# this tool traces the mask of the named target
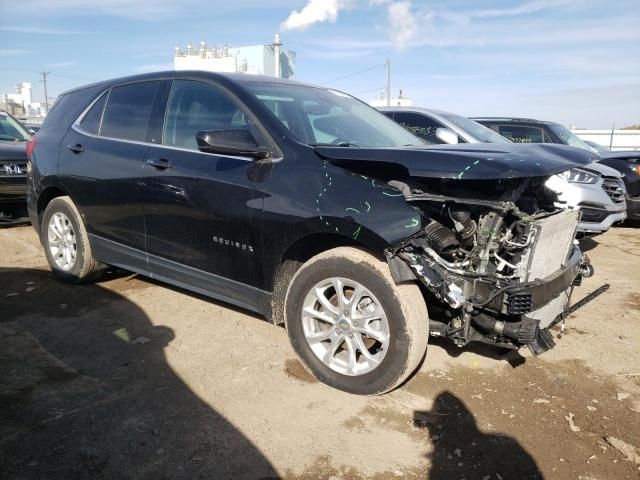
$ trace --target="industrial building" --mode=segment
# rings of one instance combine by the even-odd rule
[[[202,70],[214,72],[235,72],[273,76],[281,78],[292,78],[295,73],[295,67],[296,55],[293,51],[282,48],[282,43],[279,34],[275,34],[273,43],[268,45],[257,45],[238,47],[230,47],[226,45],[220,48],[208,46],[203,40],[198,47],[188,44],[184,50],[177,46],[174,55],[174,70]]]
[[[32,95],[32,87],[31,83],[25,82],[16,85],[16,93],[4,93],[0,94],[0,109],[5,111],[16,117],[23,119],[36,119],[43,118],[46,114],[46,108],[41,102],[33,102]]]
[[[381,92],[379,96],[373,99],[368,102],[371,106],[375,107],[392,106],[408,107],[412,106],[412,100],[403,96],[403,90],[399,90],[399,93],[397,97],[390,97],[390,95],[388,99],[384,92]]]

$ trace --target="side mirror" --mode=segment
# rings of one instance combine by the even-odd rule
[[[197,133],[196,138],[199,150],[203,152],[234,156],[246,156],[251,157],[257,160],[268,158],[271,154],[267,149],[259,146],[250,132],[245,129],[215,129],[217,130],[200,131]]]
[[[447,128],[440,127],[436,129],[435,136],[445,144],[459,144],[459,139],[457,134],[451,130]]]

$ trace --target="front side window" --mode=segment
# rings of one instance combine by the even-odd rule
[[[542,128],[529,126],[507,125],[500,125],[498,128],[498,132],[503,136],[515,143],[545,143]]]
[[[8,114],[4,112],[0,112],[0,141],[17,142],[26,142],[31,136],[27,129],[23,127],[20,123],[15,120]]]
[[[112,88],[109,94],[103,116],[99,134],[106,137],[138,141],[145,141],[153,104],[161,82],[160,81],[136,83]]]
[[[173,86],[168,103],[163,135],[163,144],[173,146],[195,150],[198,150],[196,137],[199,131],[204,131],[222,129],[248,129],[249,125],[244,113],[236,102],[231,99],[225,92],[215,86],[192,80],[175,80]]]
[[[511,143],[507,139],[481,124],[465,117],[448,113],[442,113],[442,116],[446,118],[450,122],[471,136],[483,143]]]
[[[441,144],[445,143],[436,137],[436,129],[446,127],[439,122],[425,115],[411,112],[396,112],[394,118],[396,122],[413,134],[421,138],[428,144]]]
[[[368,147],[372,148],[385,147],[424,146],[424,142],[373,108],[354,98],[341,92],[322,88],[291,84],[248,81],[243,85],[258,98],[274,115],[280,122],[298,141],[310,145],[329,145],[349,147]]]

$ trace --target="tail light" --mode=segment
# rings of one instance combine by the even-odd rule
[[[30,138],[31,139],[27,142],[26,151],[27,160],[30,160],[31,155],[35,146],[36,146],[37,142],[37,138],[35,135]]]

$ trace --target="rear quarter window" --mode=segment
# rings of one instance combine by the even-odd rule
[[[94,104],[91,108],[85,115],[80,123],[80,127],[86,132],[96,135],[99,133],[100,126],[105,105],[107,97],[104,93]]]

